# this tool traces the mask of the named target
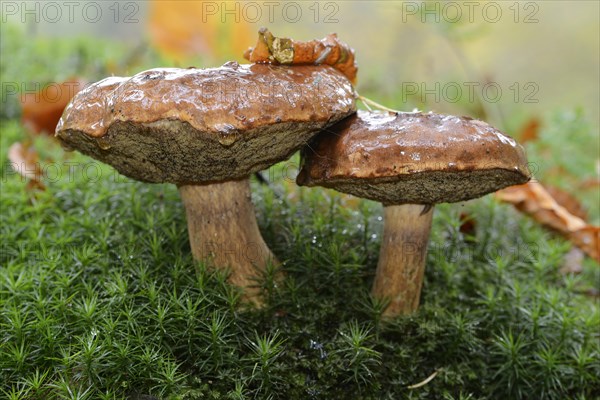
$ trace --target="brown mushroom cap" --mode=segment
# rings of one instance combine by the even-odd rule
[[[219,68],[205,69],[183,69],[167,68],[147,70],[129,78],[112,77],[102,80],[78,93],[66,109],[55,133],[66,147],[73,148],[113,166],[123,174],[140,181],[185,184],[214,182],[242,178],[287,158],[321,129],[342,119],[355,111],[355,93],[350,83],[341,73],[328,66],[308,66],[286,67],[263,64],[241,65],[231,62]]]
[[[328,187],[360,197],[379,201],[386,205],[415,204],[433,204],[447,202],[456,202],[475,198],[511,185],[527,182],[530,176],[523,148],[512,139],[484,122],[466,117],[459,117],[427,113],[389,113],[361,111],[329,128],[314,138],[302,152],[303,166],[297,179],[299,185]]]

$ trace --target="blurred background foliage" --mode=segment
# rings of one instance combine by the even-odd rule
[[[267,26],[277,35],[307,40],[335,32],[356,50],[360,69],[359,89],[376,91],[379,98],[396,98],[403,82],[425,82],[430,89],[437,82],[498,82],[504,92],[497,105],[504,116],[539,114],[569,105],[585,107],[591,121],[598,124],[599,50],[598,2],[589,1],[515,2],[477,2],[469,7],[463,2],[452,2],[460,7],[448,7],[442,2],[354,1],[299,2],[300,16],[296,22],[294,7],[272,6],[272,22],[265,2],[249,2],[260,6],[246,8],[243,2],[238,3],[236,12],[227,14],[225,10],[236,10],[235,2],[170,1],[124,2],[120,5],[117,19],[111,6],[102,7],[104,15],[98,23],[86,22],[76,10],[73,24],[64,16],[53,24],[42,19],[36,24],[29,15],[4,15],[2,42],[11,40],[6,30],[18,29],[25,33],[24,41],[47,39],[36,50],[52,51],[53,39],[80,37],[103,39],[130,52],[140,46],[157,48],[165,57],[159,64],[148,63],[144,65],[213,66],[232,59],[242,61],[242,51],[254,42],[259,26]],[[509,87],[516,82],[522,85],[530,81],[540,86],[534,103],[522,103],[526,93],[520,93],[516,102]],[[439,101],[428,95],[426,105],[438,112],[464,111],[463,105]],[[142,65],[134,63],[124,65],[116,63],[112,73],[133,74]],[[107,53],[99,53],[97,62],[108,64],[115,63],[109,53],[124,55],[107,49]],[[54,81],[58,77],[48,69],[40,80]],[[406,106],[422,106],[421,101],[413,99]],[[254,18],[254,9],[259,9],[261,18]],[[6,74],[5,80],[17,78]]]

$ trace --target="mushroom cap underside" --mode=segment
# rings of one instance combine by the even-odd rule
[[[339,72],[328,66],[302,66],[288,67],[263,64],[240,65],[236,63],[228,63],[219,68],[203,69],[162,68],[145,71],[129,78],[112,77],[93,84],[77,94],[65,110],[56,131],[56,135],[67,148],[76,149],[94,158],[111,165],[124,175],[146,182],[167,182],[179,184],[200,184],[242,178],[287,158],[320,130],[355,112],[355,92],[349,81]]]
[[[505,187],[526,182],[531,178],[523,148],[511,138],[484,122],[466,117],[459,117],[429,113],[390,113],[360,111],[320,133],[302,150],[302,168],[297,179],[299,185],[329,187],[339,191],[388,204],[431,204],[462,201],[478,197]]]

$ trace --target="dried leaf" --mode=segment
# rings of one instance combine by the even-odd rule
[[[578,247],[591,257],[600,263],[600,227],[588,225],[584,220],[572,214],[564,207],[559,204],[539,182],[532,181],[526,184],[510,187],[497,192],[496,195],[500,200],[513,204],[519,210],[531,216],[541,224],[558,232],[570,240]]]
[[[596,226],[588,225],[583,228],[577,230],[571,233],[569,237],[577,247],[581,248],[584,251],[591,257],[600,263],[600,227]]]
[[[16,142],[9,148],[8,155],[11,165],[24,179],[28,181],[26,188],[31,189],[45,190],[46,189],[45,185],[40,181],[43,174],[39,164],[39,157],[37,151],[33,147],[25,145],[19,142]]]
[[[252,35],[252,29],[249,23],[242,18],[237,21],[234,15],[228,15],[224,22],[220,19],[224,8],[234,11],[242,9],[243,3],[238,1],[226,2],[178,1],[170,1],[152,0],[150,4],[148,22],[148,28],[152,44],[169,58],[179,63],[184,63],[200,55],[220,59],[229,59],[242,53],[247,46],[247,38]]]
[[[556,202],[567,210],[571,214],[584,220],[588,219],[587,218],[587,213],[585,209],[581,203],[574,196],[567,192],[563,190],[553,186],[549,186],[545,185],[545,189]]]
[[[290,65],[313,64],[317,65],[324,64],[329,65],[337,69],[345,75],[352,83],[356,82],[357,71],[354,50],[344,43],[340,41],[335,33],[327,35],[324,39],[305,42],[298,41],[288,38],[280,38],[276,37],[266,28],[259,29],[257,45],[253,48],[248,49],[243,55],[249,62],[283,64]]]
[[[540,127],[541,125],[539,119],[534,117],[527,121],[521,129],[520,134],[518,135],[520,143],[524,143],[538,140]]]
[[[592,178],[582,181],[578,186],[578,188],[582,190],[587,190],[596,189],[600,188],[600,178]]]
[[[473,216],[466,212],[462,212],[459,218],[460,224],[459,231],[464,235],[468,237],[472,237],[476,235],[476,222]]]
[[[22,115],[22,123],[26,128],[35,133],[45,133],[50,135],[54,135],[55,128],[65,108],[73,96],[83,88],[86,84],[84,81],[77,78],[71,78],[66,81],[61,83],[54,83],[46,86],[38,92],[24,94],[21,99]]]

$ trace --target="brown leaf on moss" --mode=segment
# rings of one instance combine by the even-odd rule
[[[593,258],[600,263],[600,227],[596,226],[588,225],[576,231],[575,231],[569,236],[575,245],[585,251],[589,256]]]
[[[468,237],[474,237],[476,234],[476,225],[477,227],[476,221],[472,215],[466,212],[461,212],[459,219],[460,223],[459,231],[464,235]]]
[[[519,135],[518,135],[520,143],[524,143],[538,140],[539,136],[539,132],[541,124],[538,118],[534,117],[526,122],[521,129]]]
[[[253,48],[248,49],[244,54],[244,58],[251,62],[262,63],[269,63],[293,65],[310,64],[322,64],[329,65],[337,69],[345,75],[352,83],[356,83],[357,71],[354,50],[344,43],[340,41],[335,33],[331,34],[320,40],[313,40],[306,42],[298,41],[288,38],[282,38],[276,37],[266,28],[259,29],[257,45]]]
[[[40,134],[45,133],[50,135],[54,135],[55,128],[65,108],[74,95],[82,89],[87,83],[78,78],[71,78],[66,81],[61,83],[54,83],[47,85],[39,91],[34,93],[26,93],[21,96],[22,118],[23,125],[31,132]]]
[[[539,182],[532,181],[527,184],[509,187],[495,193],[500,200],[513,204],[519,210],[529,215],[535,220],[544,226],[553,230],[559,233],[571,241],[578,247],[591,257],[600,263],[600,227],[589,225],[581,218],[570,213],[565,207],[561,206]]]
[[[39,156],[36,150],[32,146],[24,145],[20,142],[16,142],[8,149],[8,158],[11,164],[11,166],[23,179],[27,181],[27,189],[32,190],[34,189],[41,190],[47,189],[41,180],[43,174],[39,162]]]
[[[557,203],[569,211],[573,215],[582,219],[585,220],[587,219],[587,213],[585,209],[578,199],[571,194],[559,188],[553,186],[549,186],[545,185],[544,187],[553,199],[554,198]]]
[[[587,190],[596,189],[600,188],[600,179],[598,178],[591,178],[583,181],[578,185],[578,188],[582,190]]]

